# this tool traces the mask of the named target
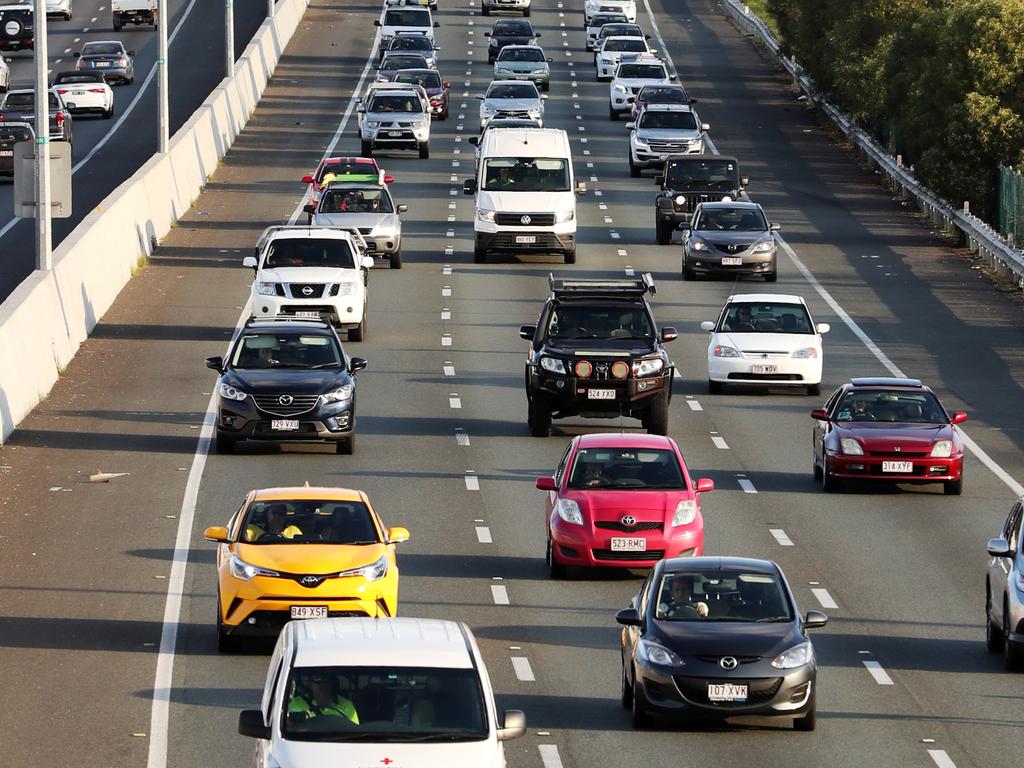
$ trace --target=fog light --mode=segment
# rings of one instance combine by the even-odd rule
[[[387,241],[386,246],[388,249],[392,249],[394,246],[393,242],[391,241]]]
[[[861,464],[849,464],[846,468],[850,471],[864,471],[865,466]]]
[[[351,313],[355,310],[351,306],[347,308],[347,312],[350,313]]]
[[[566,557],[578,559],[580,557],[578,552],[574,549],[566,546],[559,545],[559,549],[562,555]]]
[[[929,468],[929,472],[943,474],[947,472],[947,468],[943,466],[932,466]]]
[[[638,391],[645,391],[656,386],[657,382],[654,380],[642,380],[638,382]]]
[[[262,308],[262,312],[265,314],[269,313],[270,312],[270,308],[266,306],[263,306]]]
[[[249,617],[247,621],[247,623],[251,625],[255,625],[256,623],[256,618],[254,617]]]
[[[560,388],[558,389],[564,388],[565,384],[565,381],[560,379],[555,382],[556,384],[556,388]]]

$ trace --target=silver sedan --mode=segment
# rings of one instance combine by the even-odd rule
[[[502,48],[494,65],[494,80],[526,80],[534,82],[542,91],[549,91],[550,85],[550,68],[551,58],[546,57],[542,49],[538,46],[526,45],[510,45]]]
[[[999,536],[989,541],[987,547],[989,559],[986,583],[986,646],[991,653],[1002,653],[1008,670],[1018,670],[1024,668],[1024,549],[1022,545],[1022,518],[1024,514],[1024,497],[1014,504],[1003,525]]]

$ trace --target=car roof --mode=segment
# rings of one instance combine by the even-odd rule
[[[665,449],[672,450],[676,447],[672,438],[666,436],[638,433],[591,433],[579,437],[578,448],[630,448]]]
[[[349,164],[354,164],[377,165],[376,158],[353,156],[336,156],[334,157],[329,157],[322,161],[324,165]]]
[[[743,302],[754,303],[790,303],[806,305],[806,303],[802,297],[797,295],[758,293],[752,293],[748,294],[733,294],[728,297],[726,304]]]
[[[337,501],[363,501],[364,495],[362,491],[352,489],[333,487],[302,486],[294,487],[274,487],[255,490],[253,498],[258,501],[275,500],[314,500]]]
[[[855,388],[890,388],[895,387],[911,389],[929,389],[920,380],[916,379],[889,377],[859,377],[852,378],[848,386]]]
[[[714,201],[699,203],[702,210],[740,209],[743,210],[762,210],[760,204],[755,203],[748,201],[734,201],[730,202],[720,201]]]
[[[83,43],[83,48],[94,45],[116,45],[124,47],[123,42],[119,40],[90,40]]]
[[[470,669],[474,666],[467,630],[460,622],[406,617],[386,618],[368,618],[345,617],[297,621],[286,625],[292,634],[295,648],[294,667],[324,666],[362,666],[459,668]]]
[[[652,102],[643,107],[643,112],[675,112],[690,113],[694,111],[691,106],[687,104],[675,103],[664,103]]]
[[[268,241],[280,239],[285,240],[323,238],[339,240],[353,240],[351,232],[333,227],[303,226],[278,230],[269,234]]]
[[[773,561],[760,559],[737,557],[702,556],[694,557],[678,557],[664,560],[663,573],[674,573],[713,570],[741,570],[767,574],[774,574],[782,571]]]

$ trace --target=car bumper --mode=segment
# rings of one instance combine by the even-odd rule
[[[25,38],[0,40],[0,51],[17,51],[25,49],[32,49],[34,46],[34,37],[29,37]]]
[[[481,0],[482,7],[500,10],[524,10],[530,6],[531,0]]]
[[[777,385],[792,384],[797,385],[820,384],[822,376],[822,359],[797,359],[787,358],[762,361],[748,358],[726,358],[710,357],[708,363],[708,378],[715,382]],[[770,373],[754,373],[754,365],[773,365],[777,369]]]
[[[277,415],[264,412],[257,408],[250,398],[245,401],[229,401],[221,398],[218,409],[217,435],[237,440],[250,440],[274,442],[338,441],[351,436],[355,429],[354,405],[352,401],[318,406],[305,413],[293,415]],[[289,420],[298,421],[298,428],[294,430],[275,430],[272,425],[274,420]]]
[[[597,418],[613,418],[621,415],[640,417],[657,397],[670,392],[674,368],[655,376],[617,380],[585,381],[572,376],[560,376],[535,368],[531,375],[532,397],[542,397],[551,408],[554,417],[579,416]],[[591,389],[615,389],[615,399],[592,399],[588,394]]]
[[[617,67],[617,63],[609,63],[599,62],[597,65],[597,79],[608,80],[613,78],[615,71]]]
[[[64,97],[66,102],[70,102],[75,104],[74,109],[68,109],[74,114],[91,111],[106,111],[113,105],[108,103],[108,99],[104,96],[76,96],[68,94]]]
[[[294,317],[300,312],[316,312],[321,319],[331,322],[335,327],[349,327],[358,325],[362,322],[365,304],[363,294],[342,297],[339,302],[338,297],[306,300],[299,300],[273,296],[252,295],[252,314],[254,318],[267,319],[278,317]]]
[[[830,477],[842,479],[860,479],[906,483],[955,482],[962,477],[963,457],[938,458],[926,457],[914,457],[902,458],[896,455],[883,458],[874,456],[853,456],[828,452],[828,472]],[[887,472],[883,470],[883,461],[911,462],[911,471]]]
[[[554,558],[558,564],[585,567],[607,567],[633,569],[651,568],[659,559],[686,556],[700,556],[703,550],[703,526],[682,526],[670,529],[668,533],[660,531],[646,531],[631,533],[596,529],[590,532],[583,526],[567,523],[556,516],[550,530]],[[612,551],[611,538],[645,538],[647,547],[643,552],[628,552]]]
[[[550,72],[539,74],[524,72],[495,72],[493,76],[493,80],[504,80],[527,81],[533,82],[538,85],[546,84],[550,84]]]
[[[716,255],[696,254],[691,252],[686,254],[686,267],[695,274],[702,275],[725,275],[733,277],[740,276],[755,277],[775,273],[777,269],[777,259],[776,254],[736,254],[743,262],[738,265],[723,265],[721,256]]]
[[[480,131],[484,129],[490,121],[496,118],[515,117],[520,117],[520,115],[498,112],[499,113],[485,115],[481,115],[479,119]],[[537,120],[539,124],[539,127],[543,127],[543,114],[538,115],[530,115],[525,119]]]
[[[670,151],[661,152],[647,148],[643,148],[636,145],[631,145],[631,152],[634,165],[646,168],[663,168],[668,157],[689,154],[703,154],[705,150],[703,143],[696,145],[690,145],[685,149],[674,149]]]
[[[557,226],[553,231],[549,229],[541,231],[524,230],[476,231],[475,249],[487,253],[566,253],[575,249],[576,241],[575,227],[572,231],[560,232]]]
[[[424,132],[419,134],[413,131],[402,131],[403,135],[394,137],[380,134],[380,133],[374,135],[369,139],[372,149],[385,151],[392,150],[417,150],[421,143],[426,143],[429,139],[429,133]]]
[[[107,68],[95,67],[89,67],[76,70],[80,72],[95,73],[101,74],[106,81],[117,80],[127,81],[131,75],[127,67],[111,67]]]

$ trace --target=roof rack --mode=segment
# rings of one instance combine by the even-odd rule
[[[856,378],[851,378],[851,383],[855,386],[893,386],[912,387],[919,388],[923,386],[921,381],[917,379],[890,377],[858,377]]]
[[[563,297],[591,295],[619,295],[642,296],[646,294],[656,295],[656,288],[652,275],[648,272],[635,278],[603,279],[554,278],[553,273],[549,273],[549,283],[550,289],[554,295]]]
[[[302,318],[285,315],[276,315],[272,317],[251,317],[245,322],[245,327],[262,324],[272,325],[282,323],[296,323],[330,327],[330,322],[322,318]]]

